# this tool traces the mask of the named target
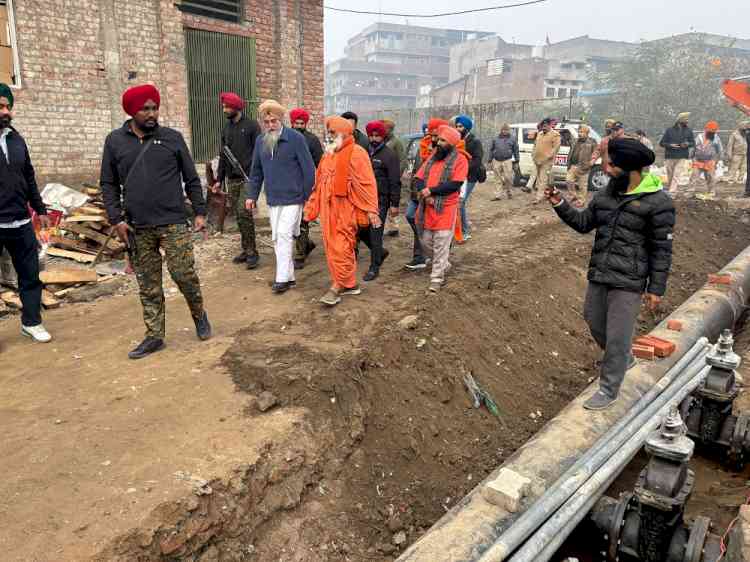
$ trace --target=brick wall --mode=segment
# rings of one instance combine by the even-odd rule
[[[127,118],[120,108],[120,97],[125,87],[146,82],[154,83],[162,92],[161,123],[180,129],[189,139],[188,102],[185,62],[184,27],[255,37],[257,81],[261,99],[272,97],[290,106],[303,105],[313,113],[312,129],[322,132],[323,90],[323,0],[281,0],[274,2],[246,0],[246,21],[235,24],[182,13],[174,7],[175,0],[97,0],[13,0],[20,64],[21,87],[16,90],[15,125],[27,139],[38,175],[42,181],[78,182],[97,179],[102,145],[108,132]]]

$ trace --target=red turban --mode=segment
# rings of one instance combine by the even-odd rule
[[[385,124],[381,121],[372,121],[366,125],[366,131],[369,136],[375,134],[382,137],[386,137]]]
[[[428,125],[428,131],[430,134],[437,133],[441,126],[446,126],[449,124],[446,120],[435,118],[429,120]]]
[[[237,111],[243,111],[245,103],[243,99],[238,95],[232,92],[221,92],[220,95],[220,100],[222,104],[227,106]]]
[[[456,129],[451,127],[447,125],[442,125],[438,130],[438,137],[446,141],[450,144],[455,147],[459,143],[461,139],[461,135]]]
[[[156,103],[158,109],[160,105],[160,95],[158,90],[152,85],[141,85],[130,88],[123,93],[122,100],[122,105],[125,112],[132,117],[143,108],[146,102],[150,100]]]
[[[309,112],[302,108],[295,108],[290,111],[290,120],[293,125],[296,120],[302,120],[306,124],[310,121],[310,116]]]

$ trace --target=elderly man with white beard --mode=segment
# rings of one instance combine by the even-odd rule
[[[258,114],[265,131],[256,141],[251,170],[247,187],[246,208],[251,212],[256,206],[261,190],[265,185],[276,258],[276,273],[272,291],[278,294],[283,293],[296,285],[294,269],[294,237],[300,235],[300,224],[304,205],[311,193],[315,182],[315,167],[305,138],[292,128],[282,125],[287,110],[275,100],[267,100],[259,106]]]

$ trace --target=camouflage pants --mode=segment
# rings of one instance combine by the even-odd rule
[[[162,273],[163,267],[160,249],[164,250],[168,269],[172,278],[179,288],[186,300],[194,319],[200,318],[204,310],[199,279],[195,270],[191,230],[185,223],[155,227],[137,228],[135,234],[134,268],[139,286],[139,290],[147,336],[163,339],[165,335],[165,301],[162,283]]]
[[[241,242],[242,250],[248,255],[257,255],[255,227],[253,215],[245,209],[245,203],[246,199],[245,192],[245,185],[243,180],[226,179],[226,185],[229,196],[230,204],[234,210],[237,223],[241,236]]]

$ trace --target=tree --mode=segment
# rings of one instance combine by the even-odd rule
[[[610,117],[621,119],[628,129],[642,128],[655,135],[674,123],[679,112],[691,111],[691,125],[698,131],[710,120],[718,121],[722,129],[733,129],[741,117],[740,113],[726,102],[720,90],[721,80],[735,76],[750,74],[750,54],[733,48],[730,40],[723,44],[702,34],[691,34],[642,43],[632,58],[612,65],[608,72],[593,77],[598,88],[613,90],[613,95],[592,99],[590,106],[590,119],[595,125]]]

